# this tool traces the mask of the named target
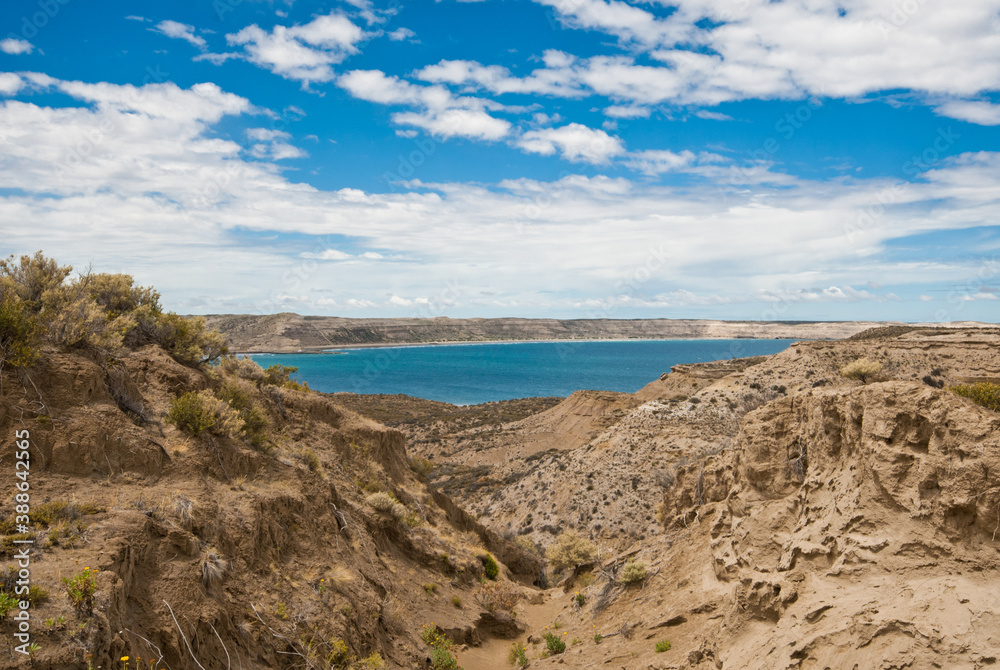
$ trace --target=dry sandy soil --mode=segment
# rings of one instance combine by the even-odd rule
[[[401,428],[410,436],[411,450],[436,464],[430,477],[493,529],[548,546],[563,530],[574,529],[600,546],[602,559],[591,566],[584,583],[568,581],[521,605],[523,618],[534,624],[526,643],[533,667],[686,668],[986,668],[1000,660],[998,552],[1000,548],[1000,416],[948,391],[953,384],[1000,380],[1000,330],[891,328],[872,331],[845,342],[802,342],[775,356],[678,367],[633,395],[582,391],[534,415],[480,424],[448,426],[441,413],[423,424],[411,415]],[[867,385],[841,377],[840,367],[862,356],[882,362],[883,372]],[[567,653],[543,659],[538,624],[552,626],[557,620],[570,643]],[[629,555],[646,564],[648,577],[636,585],[621,584],[620,569]],[[471,649],[459,658],[471,669],[502,666],[483,661],[483,649]],[[578,609],[571,599],[579,589],[588,600]],[[668,639],[672,649],[657,654],[654,645]],[[362,412],[363,396],[351,401]]]
[[[239,438],[207,433],[195,437],[163,421],[172,400],[184,392],[219,387],[220,378],[179,364],[153,345],[125,356],[126,382],[81,354],[51,351],[27,374],[2,373],[0,431],[31,430],[33,506],[48,504],[48,518],[33,517],[32,581],[49,593],[31,611],[38,650],[30,661],[14,652],[13,621],[0,622],[0,667],[76,668],[121,667],[120,656],[160,658],[164,668],[296,668],[346,668],[377,652],[389,668],[428,668],[429,648],[419,637],[425,624],[449,638],[464,670],[505,668],[511,643],[524,643],[531,667],[651,669],[682,668],[989,668],[1000,661],[1000,530],[1000,416],[949,391],[957,383],[1000,380],[1000,330],[897,328],[867,332],[851,340],[802,342],[775,356],[675,368],[634,395],[581,391],[566,399],[537,399],[464,408],[397,397],[335,396],[257,385],[252,392],[268,418],[269,444],[256,450]],[[601,548],[594,562],[560,574],[545,566],[539,552],[572,528]],[[500,563],[499,581],[521,595],[511,609],[486,607],[483,556],[488,550]],[[61,581],[88,567],[97,572],[94,603],[74,609]],[[861,356],[882,362],[883,373],[866,384],[842,378],[839,368]],[[368,500],[373,491],[391,493],[402,507],[397,516],[377,511]],[[623,569],[629,559],[645,564],[645,578],[626,585]],[[546,656],[545,633],[565,640],[566,653]],[[12,520],[4,519],[4,562],[12,563]]]

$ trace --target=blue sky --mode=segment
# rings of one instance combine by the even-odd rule
[[[168,308],[187,313],[288,311],[349,316],[506,316],[997,321],[1000,300],[1000,0],[921,1],[711,0],[640,2],[609,0],[319,2],[242,0],[142,3],[36,0],[4,2],[0,16],[0,251],[18,254],[41,250],[79,268],[125,272],[159,289]]]

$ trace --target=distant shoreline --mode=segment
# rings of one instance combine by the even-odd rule
[[[872,328],[926,326],[956,326],[967,327],[980,324],[965,322],[950,324],[910,324],[888,321],[729,321],[697,319],[530,319],[509,317],[485,319],[417,318],[353,318],[299,315],[291,313],[265,315],[205,315],[206,324],[226,336],[232,351],[257,354],[300,353],[321,353],[327,350],[348,350],[358,348],[535,342],[637,341],[646,340],[721,340],[730,339],[763,340],[783,339],[798,340],[841,340]]]
[[[500,344],[559,343],[627,342],[703,341],[714,340],[789,340],[796,341],[814,338],[789,338],[777,337],[687,337],[651,338],[614,338],[554,339],[480,340],[420,342],[402,343],[381,343],[330,345],[326,347],[304,349],[295,351],[285,350],[280,351],[270,350],[235,350],[230,353],[242,355],[308,355],[336,354],[337,351],[348,349],[403,348]]]

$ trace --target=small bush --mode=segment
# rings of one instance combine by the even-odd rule
[[[62,581],[66,586],[68,596],[76,609],[82,613],[89,614],[93,607],[94,603],[94,594],[97,588],[96,577],[96,573],[88,567],[78,574],[72,577],[63,578]]]
[[[462,601],[460,597],[458,596],[453,596],[451,599],[451,603],[452,603],[454,607],[461,609],[462,607]]]
[[[603,639],[603,637],[601,634],[597,633],[598,634],[595,634],[593,639],[595,644],[600,644]]]
[[[17,607],[19,603],[18,599],[4,592],[0,592],[0,621],[4,620],[9,612]]]
[[[495,581],[499,575],[499,567],[496,561],[492,555],[487,553],[480,556],[480,559],[484,567],[484,573],[487,578]]]
[[[264,380],[266,376],[264,369],[251,358],[243,356],[225,355],[220,359],[219,368],[226,374],[250,381],[255,382],[260,382]]]
[[[840,372],[845,378],[857,380],[864,385],[882,371],[882,364],[876,361],[872,361],[866,358],[860,358],[842,367]]]
[[[266,414],[260,406],[255,396],[255,387],[250,383],[240,380],[225,380],[215,392],[215,396],[226,403],[238,413],[243,422],[242,432],[255,446],[266,441],[270,433],[270,422]]]
[[[168,422],[185,431],[197,436],[211,429],[215,423],[215,418],[204,405],[198,392],[188,392],[177,398],[172,402],[166,418]]]
[[[32,256],[23,255],[17,260],[12,254],[6,259],[0,261],[0,278],[7,280],[7,284],[12,287],[18,297],[30,311],[36,312],[40,310],[42,297],[46,292],[60,287],[72,271],[72,266],[60,266],[52,259],[46,258],[40,250]]]
[[[660,640],[655,643],[655,653],[661,653],[667,651],[671,649],[671,644],[669,640]]]
[[[521,596],[510,582],[502,581],[496,582],[484,582],[480,590],[476,595],[478,602],[489,611],[503,611],[512,612]]]
[[[207,328],[204,318],[200,317],[186,318],[167,312],[159,317],[156,324],[155,341],[168,351],[175,360],[187,365],[196,366],[216,360],[229,351],[225,338],[218,332]]]
[[[643,581],[646,577],[646,564],[632,560],[629,560],[622,569],[620,576],[620,580],[625,584],[633,584]]]
[[[565,642],[561,636],[551,633],[545,633],[544,637],[548,651],[553,654],[560,654],[565,652],[566,646]]]
[[[36,317],[30,313],[26,306],[17,296],[12,287],[5,288],[4,283],[0,279],[0,367],[21,368],[31,366],[38,358],[37,342],[40,330]]]
[[[426,583],[422,585],[427,595],[431,595],[437,592],[439,586],[435,583]]]
[[[410,469],[421,476],[426,477],[434,470],[434,463],[426,458],[412,456],[408,458],[408,462]]]
[[[379,653],[373,652],[372,654],[365,658],[358,661],[353,667],[357,670],[384,670],[388,667],[386,663]]]
[[[291,379],[291,375],[298,372],[298,368],[293,366],[285,366],[274,364],[264,370],[264,376],[261,382],[263,384],[298,390],[308,390],[308,386],[297,382]]]
[[[432,666],[433,670],[461,670],[457,663],[457,659],[448,650],[441,647],[436,647],[432,649],[431,656]]]
[[[391,495],[385,492],[376,492],[366,497],[366,503],[377,511],[391,517],[396,521],[402,521],[406,518],[408,511],[406,507],[400,503]]]
[[[971,385],[959,385],[951,388],[951,391],[960,396],[971,400],[977,404],[995,412],[1000,412],[1000,384],[988,383],[978,383]]]
[[[566,531],[558,537],[556,541],[546,549],[546,556],[554,569],[558,571],[568,568],[574,568],[579,565],[593,561],[597,554],[597,547],[587,539],[582,538],[572,531]]]
[[[526,654],[526,649],[520,642],[514,642],[509,649],[508,658],[508,663],[516,668],[525,668],[528,664],[528,660]]]
[[[210,391],[204,390],[199,392],[188,392],[173,401],[166,417],[168,422],[185,431],[197,436],[205,432],[210,432],[219,436],[236,437],[243,431],[244,423],[238,413],[229,404],[213,395]]]
[[[220,583],[228,570],[229,564],[216,549],[210,548],[206,553],[202,560],[201,570],[203,583],[207,588]]]

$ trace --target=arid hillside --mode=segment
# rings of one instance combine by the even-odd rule
[[[112,668],[293,668],[369,670],[424,667],[430,657],[446,662],[451,652],[433,648],[422,638],[445,633],[470,642],[519,634],[525,627],[493,604],[497,597],[541,580],[542,560],[482,526],[409,468],[404,434],[359,415],[288,379],[290,371],[224,355],[224,341],[201,323],[161,311],[155,291],[135,286],[125,275],[88,275],[70,280],[69,270],[39,255],[0,263],[0,432],[3,436],[4,497],[8,502],[0,518],[0,668]],[[13,619],[26,604],[29,623]],[[16,639],[27,625],[29,640]]]
[[[584,319],[570,320],[505,318],[483,319],[419,318],[351,318],[312,316],[283,313],[271,315],[211,315],[206,317],[208,325],[224,334],[236,352],[278,352],[318,351],[332,347],[454,342],[593,339],[696,339],[728,338],[841,339],[881,324],[871,322],[722,321],[673,319]]]
[[[802,342],[773,357],[679,367],[633,396],[581,392],[532,416],[448,430],[440,415],[424,429],[411,417],[407,427],[414,452],[429,460],[430,479],[457,497],[488,526],[548,552],[571,530],[599,549],[536,605],[521,605],[528,619],[544,606],[548,624],[524,642],[533,667],[696,668],[985,668],[997,663],[1000,643],[991,621],[1000,602],[997,527],[1000,521],[1000,415],[950,391],[953,386],[1000,382],[1000,332],[996,329],[900,329],[875,329],[845,342]],[[555,623],[578,643],[547,659],[545,635]],[[843,376],[842,368],[859,359],[871,359],[879,369],[862,380]],[[571,426],[561,441],[544,439],[556,425]],[[665,641],[671,649],[657,653],[655,643]]]

